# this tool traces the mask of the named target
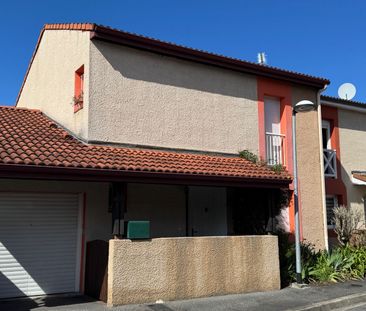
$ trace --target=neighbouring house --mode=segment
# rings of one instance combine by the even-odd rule
[[[326,194],[327,221],[329,232],[330,242],[336,242],[336,236],[333,230],[334,226],[332,221],[333,215],[333,209],[335,206],[344,205],[354,209],[358,209],[365,217],[366,181],[366,160],[363,156],[366,151],[366,104],[358,102],[327,96],[321,96],[322,129]]]
[[[277,238],[269,234],[279,225],[293,233],[292,174],[293,170],[291,117],[293,104],[305,99],[319,104],[320,93],[329,82],[328,80],[213,54],[93,24],[46,24],[42,30],[14,108],[0,107],[0,260],[0,298],[69,292],[86,292],[107,301],[109,305],[144,302],[273,289],[279,288],[279,271]],[[327,234],[322,155],[323,154],[319,110],[298,114],[296,132],[302,226],[302,237],[322,249],[327,245]],[[150,234],[151,239],[140,240],[126,239],[125,221],[131,222],[131,228],[143,224]],[[253,152],[267,164],[255,163],[237,155],[242,150]]]

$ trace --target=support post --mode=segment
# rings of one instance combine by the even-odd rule
[[[298,183],[297,160],[297,156],[296,133],[296,112],[297,111],[293,110],[292,117],[292,135],[293,153],[293,157],[294,191],[294,198],[295,220],[295,243],[296,265],[296,281],[298,284],[302,284],[302,274],[301,259],[300,236],[300,221],[299,212],[298,189]]]

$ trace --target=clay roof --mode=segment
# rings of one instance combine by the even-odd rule
[[[276,173],[266,166],[261,166],[244,159],[237,157],[166,151],[89,144],[82,142],[60,127],[40,111],[9,107],[0,107],[0,171],[5,170],[9,171],[16,167],[21,167],[23,171],[28,167],[41,169],[50,168],[77,169],[77,172],[90,170],[102,172],[117,172],[121,175],[126,172],[135,174],[150,173],[162,175],[166,174],[178,176],[203,176],[219,178],[231,178],[241,181],[264,181],[276,183],[291,183],[291,178],[287,172]]]
[[[327,79],[323,78],[282,69],[274,66],[262,65],[240,59],[217,54],[172,43],[141,35],[120,30],[105,26],[92,23],[64,23],[60,24],[45,24],[42,29],[28,68],[21,88],[17,98],[17,103],[26,79],[44,32],[47,30],[62,30],[89,31],[91,34],[90,38],[94,40],[100,40],[128,46],[178,58],[220,67],[263,77],[272,78],[313,87],[320,89],[331,82]]]

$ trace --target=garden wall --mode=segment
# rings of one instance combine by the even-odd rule
[[[108,278],[108,306],[127,304],[154,302],[159,299],[166,300],[172,300],[259,291],[275,290],[280,288],[280,278],[278,252],[278,242],[276,236],[237,236],[233,237],[194,237],[172,238],[160,238],[142,241],[120,240],[110,240],[109,247]]]

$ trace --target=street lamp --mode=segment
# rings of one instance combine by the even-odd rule
[[[293,155],[293,161],[294,169],[293,167],[294,174],[294,197],[295,219],[295,242],[296,264],[296,280],[297,284],[302,284],[301,265],[301,259],[300,236],[300,222],[299,213],[298,190],[297,163],[296,144],[296,114],[301,112],[305,112],[312,111],[316,109],[316,105],[312,102],[308,100],[302,100],[296,104],[293,108],[292,115],[292,133]]]

